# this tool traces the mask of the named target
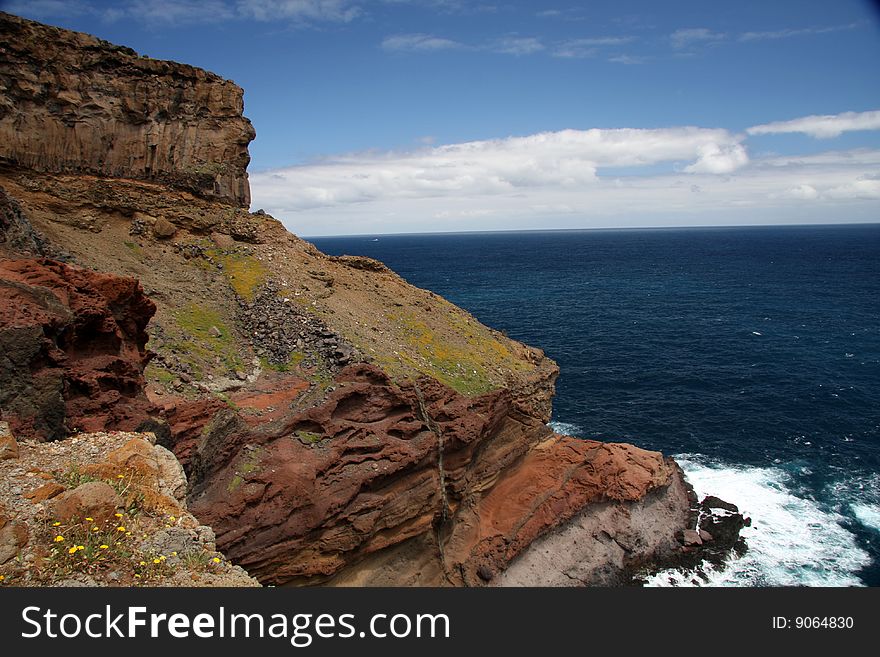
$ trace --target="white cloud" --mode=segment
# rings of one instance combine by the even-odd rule
[[[862,112],[846,112],[835,115],[813,115],[786,121],[780,121],[754,126],[747,129],[748,135],[756,135],[790,133],[803,133],[818,139],[826,139],[840,136],[843,132],[863,130],[880,130],[880,110]]]
[[[707,142],[698,148],[698,160],[683,170],[690,173],[726,174],[733,172],[748,163],[748,155],[744,147],[738,143],[720,144],[716,142]]]
[[[466,46],[456,41],[426,34],[401,34],[387,37],[382,41],[381,46],[384,50],[413,52],[422,51],[433,51],[455,49],[460,49]]]
[[[236,0],[236,9],[240,15],[262,21],[289,20],[294,20],[338,22],[349,22],[361,15],[362,11],[352,0]]]
[[[722,40],[726,38],[725,34],[713,31],[707,28],[686,28],[677,30],[670,35],[670,41],[674,49],[684,49],[693,45],[714,43]]]
[[[236,17],[234,9],[222,0],[208,0],[204,2],[197,0],[131,0],[131,1],[105,11],[104,16],[107,20],[115,20],[125,17],[130,17],[152,23],[181,24],[188,24],[206,22],[214,22],[232,19]]]
[[[828,189],[825,194],[828,198],[837,199],[872,200],[880,200],[880,179],[872,176],[863,176],[858,179],[845,184]]]
[[[544,46],[539,39],[532,37],[505,37],[490,44],[488,49],[494,52],[502,54],[519,55],[525,55],[532,54],[544,50]]]
[[[364,13],[355,0],[124,0],[109,7],[79,0],[19,0],[6,6],[6,10],[20,15],[38,18],[87,14],[97,16],[107,21],[127,19],[170,25],[184,25],[196,23],[209,23],[239,19],[251,19],[259,21],[290,21],[296,23],[329,22],[350,22]]]
[[[738,40],[745,42],[749,41],[776,40],[804,36],[808,36],[824,34],[855,29],[859,27],[861,23],[849,23],[851,24],[821,27],[799,28],[789,28],[772,31],[760,31],[746,32],[739,35]]]
[[[819,198],[819,193],[813,185],[805,184],[798,184],[788,189],[784,194],[791,198],[805,200],[814,200]]]
[[[608,58],[608,61],[612,63],[617,63],[627,65],[638,65],[646,62],[647,58],[640,56],[635,56],[624,54],[620,54]]]
[[[358,154],[337,157],[321,162],[251,175],[253,194],[263,206],[293,212],[316,208],[407,199],[440,199],[446,201],[479,197],[511,197],[586,189],[597,184],[599,170],[693,161],[684,171],[702,174],[728,173],[746,164],[748,158],[737,137],[723,130],[686,127],[662,129],[565,130],[519,137],[454,144],[402,153]]]
[[[597,37],[573,39],[560,42],[555,45],[553,53],[554,57],[567,58],[585,58],[594,56],[598,53],[600,48],[604,47],[625,45],[633,42],[637,38],[630,36],[606,36],[604,37]]]
[[[80,0],[13,0],[12,2],[2,3],[1,10],[12,14],[36,18],[45,18],[63,16],[74,16],[86,13],[91,13],[91,8],[87,6]]]
[[[459,230],[736,223],[826,222],[837,216],[852,221],[876,221],[880,198],[880,148],[749,159],[741,142],[744,137],[724,130],[687,127],[646,130],[635,129],[564,131],[440,146],[413,151],[345,155],[314,163],[250,175],[255,208],[262,207],[280,219],[293,231],[307,235]]]

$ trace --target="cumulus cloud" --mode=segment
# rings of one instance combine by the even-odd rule
[[[665,162],[694,161],[683,171],[697,173],[729,173],[746,164],[749,158],[737,137],[724,130],[686,127],[662,129],[563,130],[520,137],[453,144],[406,153],[358,154],[339,157],[316,163],[252,175],[251,180],[255,196],[260,196],[268,205],[293,210],[404,198],[438,198],[515,195],[539,190],[583,189],[596,183],[599,169],[647,166]]]
[[[439,156],[431,150],[416,153],[357,156],[251,176],[254,207],[263,207],[301,235],[407,232],[423,230],[492,230],[740,223],[826,222],[842,215],[850,221],[873,221],[880,206],[879,150],[817,154],[798,159],[754,160],[731,174],[659,171],[655,165],[639,176],[627,169],[590,168],[584,164],[570,163],[579,178],[558,173],[533,177],[530,172],[544,165],[537,158],[532,167],[522,161],[496,167],[491,163],[505,159],[501,151],[487,162],[488,142],[474,142],[472,146],[458,145],[444,149]],[[455,161],[470,149],[472,158],[466,166],[458,166]],[[482,179],[493,170],[492,180]]]
[[[754,126],[747,129],[748,135],[757,135],[791,133],[803,133],[818,139],[836,138],[845,132],[863,130],[880,130],[880,110],[863,112],[846,112],[834,115],[813,115],[786,121],[780,121]]]
[[[748,163],[748,156],[744,147],[738,143],[729,143],[707,142],[698,148],[698,160],[685,168],[685,172],[696,173],[725,174],[734,171]]]

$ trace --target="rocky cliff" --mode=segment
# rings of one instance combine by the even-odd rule
[[[542,351],[507,338],[431,292],[415,288],[381,264],[366,258],[326,256],[263,213],[252,213],[145,169],[137,158],[111,172],[87,166],[48,166],[20,157],[21,144],[40,141],[39,124],[55,109],[23,104],[20,136],[0,143],[1,256],[9,258],[0,269],[7,294],[0,335],[28,326],[27,348],[5,376],[19,385],[0,402],[2,414],[38,440],[65,438],[82,415],[79,404],[94,403],[99,411],[85,414],[114,427],[151,429],[187,470],[191,511],[217,533],[217,546],[267,584],[584,584],[622,581],[629,569],[684,550],[682,530],[696,527],[681,470],[659,454],[628,445],[602,444],[553,434],[548,426],[557,367]],[[121,98],[137,100],[148,119],[170,135],[190,120],[166,110],[167,92],[161,88],[116,86],[150,65],[178,76],[193,98],[225,98],[230,84],[189,67],[140,59],[94,39],[7,17],[2,20],[11,36],[4,49],[35,70],[46,57],[82,62],[99,51],[111,57],[101,70]],[[213,143],[208,163],[222,168],[225,152],[241,165],[242,132],[216,132],[208,120],[205,134],[184,131],[193,144]],[[22,410],[42,379],[62,383],[48,386],[56,418],[47,424],[42,411],[29,419]],[[537,545],[578,558],[542,563],[531,546]],[[96,71],[75,69],[69,80],[87,88]],[[181,151],[168,142],[156,148],[156,157],[176,159]],[[93,111],[83,96],[66,109],[75,116]],[[55,46],[45,51],[38,47],[38,35],[54,35]],[[130,125],[117,123],[121,136],[130,135]]]
[[[239,87],[208,72],[190,66],[142,57],[129,48],[119,47],[85,34],[54,28],[0,13],[0,139],[4,144],[1,161],[41,172],[76,173],[157,181],[204,196],[246,207],[250,203],[246,169],[249,161],[247,146],[256,135],[249,121],[243,117],[243,92]]]

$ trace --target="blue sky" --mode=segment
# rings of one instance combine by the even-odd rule
[[[617,0],[613,2],[466,2],[455,0],[137,0],[110,2],[81,0],[0,1],[6,11],[96,35],[153,57],[193,63],[232,79],[245,88],[246,113],[257,129],[250,170],[255,209],[261,206],[301,235],[544,228],[880,221],[880,15],[875,4],[863,0],[696,2]]]

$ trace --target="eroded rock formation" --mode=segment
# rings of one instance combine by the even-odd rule
[[[46,259],[0,260],[0,409],[16,435],[49,441],[64,438],[73,430],[132,429],[156,410],[144,394],[143,368],[147,361],[145,329],[156,307],[145,295],[138,280],[98,273]]]
[[[0,13],[0,162],[42,172],[90,174],[157,181],[207,197],[247,207],[250,197],[246,169],[249,162],[248,144],[256,135],[249,121],[243,117],[243,91],[233,83],[196,67],[142,57],[129,48],[117,46],[91,36],[48,26]]]
[[[605,571],[617,576],[634,561],[677,549],[676,531],[686,523],[689,505],[679,470],[661,455],[628,445],[606,444],[554,435],[541,421],[519,411],[506,389],[468,398],[429,378],[395,384],[380,370],[366,364],[346,367],[335,380],[335,388],[324,403],[292,417],[279,431],[255,432],[229,418],[201,434],[199,444],[179,443],[177,452],[188,455],[193,487],[190,499],[195,514],[216,529],[220,547],[262,581],[277,584],[333,581],[344,584],[480,585],[499,574],[535,540],[580,514],[594,514],[611,507],[618,516],[630,517],[631,507],[650,496],[668,511],[648,527],[606,520],[588,535],[628,532],[631,554],[623,550]],[[601,582],[587,573],[582,583]]]

